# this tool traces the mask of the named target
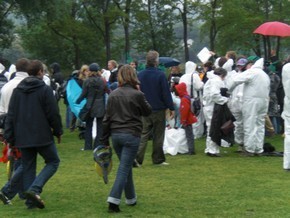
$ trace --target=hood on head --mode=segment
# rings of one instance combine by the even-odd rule
[[[53,74],[59,72],[60,72],[60,65],[59,64],[55,62],[56,63],[51,64],[50,66],[51,70],[52,68]]]
[[[232,66],[234,65],[234,61],[232,59],[228,59],[224,65],[223,64],[222,68],[229,72],[232,71]]]
[[[196,70],[197,65],[193,62],[192,61],[188,61],[187,63],[186,61],[185,68],[185,73],[188,74],[194,73]]]
[[[217,68],[219,67],[218,61],[219,63],[220,57],[218,57],[215,61],[214,65],[216,69]]]
[[[183,83],[181,83],[177,85],[175,85],[175,89],[177,90],[179,96],[181,97],[185,95],[188,95],[186,88],[186,84],[182,82]]]
[[[264,67],[264,58],[261,58],[257,60],[251,68],[256,68],[263,69]]]

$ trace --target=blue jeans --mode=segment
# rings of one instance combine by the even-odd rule
[[[114,149],[120,161],[115,181],[107,201],[108,202],[119,205],[121,201],[122,192],[125,192],[126,203],[130,205],[135,203],[137,199],[135,192],[134,184],[133,180],[132,169],[133,162],[136,156],[140,142],[140,137],[137,137],[131,134],[123,133],[112,133],[112,141]]]
[[[102,123],[103,117],[99,118],[96,118],[97,122],[96,137],[94,143],[93,142],[92,131],[94,118],[89,117],[86,121],[85,137],[85,141],[84,150],[90,150],[95,149],[99,144],[100,146],[100,137],[102,136],[103,132],[103,128]]]
[[[19,193],[19,197],[22,198],[24,198],[23,191],[23,168],[21,164],[21,159],[16,159],[13,165],[13,174],[11,178],[4,186],[1,190],[10,200],[14,198],[17,193]]]
[[[37,194],[41,193],[44,186],[49,179],[54,175],[58,168],[60,161],[58,156],[56,147],[53,142],[51,145],[39,147],[21,148],[22,155],[23,177],[23,185],[25,191],[31,191]],[[45,162],[45,166],[36,177],[37,158],[37,154],[40,154],[43,158]]]

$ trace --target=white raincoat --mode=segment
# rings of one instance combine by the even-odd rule
[[[180,77],[179,84],[183,82],[184,83],[186,84],[188,94],[190,95],[191,93],[191,83],[193,86],[193,97],[197,97],[197,91],[201,89],[202,89],[203,85],[204,85],[199,76],[197,72],[196,71],[196,65],[194,62],[188,61],[185,65],[185,74]],[[193,75],[193,84],[191,81],[191,75]]]
[[[186,85],[187,91],[190,96],[191,94],[191,83],[193,87],[193,98],[198,97],[198,95],[197,91],[202,89],[204,84],[201,80],[197,72],[196,71],[196,65],[194,62],[188,61],[185,65],[185,74],[180,77],[179,83],[180,83],[184,82]],[[204,117],[202,112],[197,116],[198,121],[192,125],[193,127],[193,131],[195,138],[201,138],[204,132]],[[202,96],[199,97],[202,98]],[[191,80],[192,77],[192,82]]]
[[[283,168],[287,170],[290,170],[290,63],[288,63],[284,65],[282,69],[282,81],[285,94],[284,101],[284,106],[282,114],[282,118],[284,119],[285,130],[284,147],[284,153],[283,164]]]
[[[250,69],[234,77],[233,80],[229,86],[230,92],[238,85],[244,83],[243,98],[243,105],[242,112],[243,116],[244,132],[244,147],[247,152],[254,153],[258,154],[263,152],[263,148],[265,132],[265,117],[267,113],[268,109],[269,99],[270,85],[270,81],[269,77],[263,70],[264,59],[260,58]]]
[[[225,87],[224,81],[222,80],[220,76],[213,74],[213,71],[211,71],[207,73],[208,79],[208,80],[205,85],[203,91],[203,105],[204,105],[203,109],[204,115],[206,122],[207,127],[207,131],[206,146],[205,153],[218,154],[220,153],[219,147],[216,143],[212,141],[209,135],[214,106],[215,103],[222,105],[228,102],[228,98],[221,95],[221,93],[220,89]]]

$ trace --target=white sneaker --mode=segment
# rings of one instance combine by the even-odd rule
[[[166,162],[163,162],[159,164],[154,164],[160,166],[166,166],[170,164]]]

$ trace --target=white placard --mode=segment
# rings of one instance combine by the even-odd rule
[[[209,50],[205,47],[197,54],[197,56],[200,60],[202,63],[206,63],[212,55]]]

